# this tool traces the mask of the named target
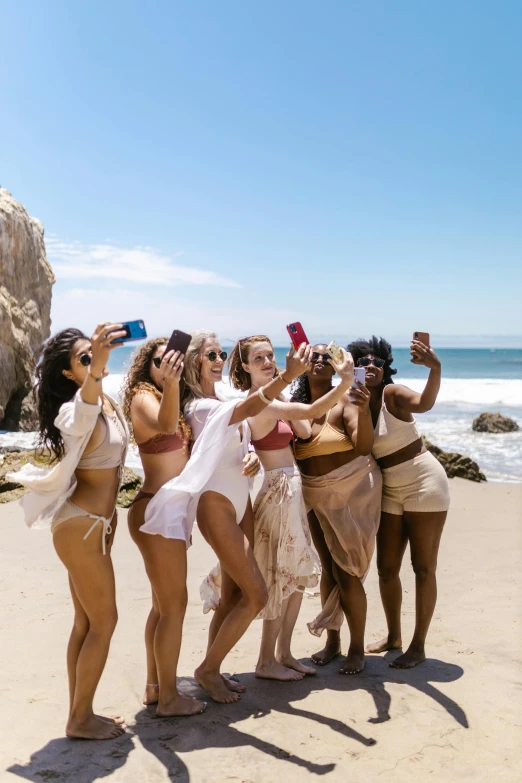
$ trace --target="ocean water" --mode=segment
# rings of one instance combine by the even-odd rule
[[[417,417],[417,423],[422,434],[444,450],[460,452],[476,460],[489,481],[522,482],[522,431],[497,435],[476,433],[471,428],[473,419],[483,412],[498,412],[515,419],[522,428],[522,349],[439,349],[438,354],[442,363],[443,378],[438,400],[433,410]],[[394,349],[394,366],[399,370],[394,380],[420,392],[428,375],[428,369],[411,364],[407,348]],[[112,353],[109,368],[110,374],[104,384],[108,393],[117,396],[125,371],[131,360],[133,348],[125,346]],[[30,447],[35,441],[32,433],[0,433],[0,446],[10,444]],[[284,367],[287,348],[276,348],[277,366]],[[132,449],[129,458],[129,466],[139,468],[139,457]],[[221,389],[227,396],[236,394],[225,380]]]

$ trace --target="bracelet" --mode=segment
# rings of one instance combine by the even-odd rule
[[[94,376],[89,367],[88,373],[91,378],[97,383],[101,382],[103,379],[103,374],[99,377]]]
[[[280,372],[282,371],[278,371],[278,377],[287,385],[288,385],[293,381],[288,381],[283,377],[283,373]]]
[[[265,395],[262,390],[262,388],[259,388],[257,393],[259,397],[264,404],[269,405],[273,400],[268,399]]]

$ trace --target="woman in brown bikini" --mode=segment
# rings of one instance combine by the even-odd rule
[[[309,626],[311,633],[318,636],[327,629],[327,641],[324,649],[311,656],[317,665],[325,665],[340,653],[340,627],[345,615],[350,629],[350,644],[347,658],[340,670],[341,674],[356,674],[364,669],[364,636],[366,617],[366,595],[362,584],[373,554],[380,513],[381,489],[380,472],[371,454],[374,433],[369,408],[369,391],[358,383],[325,415],[312,421],[312,437],[305,442],[297,440],[295,453],[302,477],[303,492],[312,537],[322,564],[321,587],[322,612]],[[313,349],[311,369],[297,380],[291,400],[311,404],[331,391],[334,370],[330,363],[325,344],[318,344]]]
[[[131,424],[140,455],[145,476],[143,486],[136,496],[128,514],[129,530],[143,557],[152,592],[152,606],[145,628],[147,676],[144,698],[144,704],[158,703],[157,715],[161,717],[194,715],[203,712],[206,703],[180,694],[176,685],[177,666],[181,644],[182,630],[187,601],[186,577],[187,573],[187,541],[184,529],[180,529],[176,537],[166,538],[141,532],[146,508],[150,500],[166,482],[181,473],[189,458],[190,428],[180,413],[180,379],[183,368],[183,355],[171,351],[165,355],[167,340],[162,337],[147,342],[138,351],[122,388],[123,411]]]

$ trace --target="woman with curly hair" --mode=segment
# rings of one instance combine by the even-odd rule
[[[194,444],[189,462],[180,476],[166,483],[149,503],[141,531],[173,538],[177,528],[184,526],[188,538],[197,513],[198,528],[219,558],[222,579],[221,600],[210,625],[206,657],[195,672],[195,678],[215,701],[223,703],[238,702],[243,686],[223,678],[220,671],[223,660],[243,635],[252,621],[263,608],[267,600],[267,589],[252,552],[253,522],[249,493],[248,475],[257,473],[259,460],[247,454],[250,437],[247,419],[258,414],[275,399],[292,380],[304,370],[305,346],[294,356],[293,350],[288,354],[285,372],[263,384],[256,394],[240,400],[224,400],[219,397],[215,384],[221,380],[227,353],[223,351],[216,333],[200,329],[193,336],[185,357],[184,381],[186,385],[184,397],[184,411],[193,432]]]
[[[312,660],[319,665],[327,664],[340,653],[340,628],[345,615],[350,631],[350,644],[347,657],[340,670],[340,674],[356,674],[364,668],[364,637],[367,607],[363,581],[368,571],[373,553],[380,514],[381,484],[380,472],[370,452],[373,445],[373,429],[369,408],[370,393],[357,381],[327,414],[312,418],[311,439],[297,441],[295,452],[302,478],[303,494],[313,541],[320,557],[322,568],[320,591],[323,611],[308,626],[312,634],[319,636],[327,629],[327,640],[324,649],[312,655]],[[325,344],[314,345],[311,368],[295,384],[291,400],[311,405],[331,394],[333,371]]]
[[[317,557],[312,548],[309,528],[302,493],[301,477],[293,453],[294,433],[306,439],[312,434],[308,419],[322,416],[336,404],[350,387],[353,380],[353,361],[345,352],[341,366],[333,365],[341,377],[341,383],[312,405],[290,402],[280,397],[255,416],[248,419],[253,444],[264,470],[263,483],[254,503],[254,554],[268,589],[268,603],[259,615],[263,620],[262,640],[256,670],[256,677],[287,681],[301,679],[306,675],[315,674],[315,669],[296,660],[291,652],[292,635],[301,606],[304,588],[317,586],[319,571]],[[263,334],[239,340],[231,352],[230,362],[230,382],[235,388],[253,395],[278,372],[271,340]]]
[[[441,383],[441,364],[433,349],[416,339],[411,342],[411,363],[428,367],[430,371],[424,390],[420,394],[402,385],[394,385],[392,377],[397,371],[391,367],[393,360],[391,345],[385,340],[374,336],[369,340],[358,340],[348,345],[357,365],[366,367],[366,384],[371,394],[370,407],[375,432],[373,454],[381,468],[383,479],[382,514],[377,540],[377,561],[381,596],[388,626],[388,638],[367,647],[368,652],[375,653],[402,648],[401,621],[402,590],[399,573],[406,546],[409,541],[416,582],[416,620],[413,638],[407,651],[395,659],[389,666],[400,668],[412,668],[425,660],[425,641],[435,607],[437,594],[436,573],[438,549],[449,506],[449,484],[443,467],[426,448],[417,428],[413,414],[427,412],[435,403]]]
[[[72,328],[61,331],[46,342],[37,369],[36,395],[39,415],[39,443],[42,451],[50,455],[52,469],[45,469],[28,464],[10,477],[31,491],[21,499],[27,524],[32,527],[51,529],[57,554],[67,569],[74,610],[74,622],[67,650],[67,663],[70,702],[66,733],[68,737],[98,740],[114,739],[124,732],[123,719],[98,716],[93,712],[93,698],[107,659],[111,639],[117,620],[114,574],[110,553],[116,526],[116,503],[128,442],[128,431],[117,403],[103,392],[103,380],[108,374],[106,367],[110,353],[117,345],[111,341],[125,335],[120,324],[99,324],[90,340],[80,330]]]
[[[124,413],[130,422],[140,455],[144,472],[144,484],[134,499],[128,515],[128,523],[131,536],[141,552],[152,589],[152,606],[145,628],[147,675],[144,698],[144,704],[158,704],[156,713],[159,717],[186,716],[200,713],[206,708],[206,703],[178,693],[176,682],[184,616],[187,604],[187,541],[183,527],[168,537],[148,535],[140,530],[144,522],[147,505],[162,486],[182,472],[189,459],[190,429],[180,411],[180,380],[183,369],[183,355],[176,351],[166,352],[167,338],[158,338],[149,341],[137,350],[121,391]]]

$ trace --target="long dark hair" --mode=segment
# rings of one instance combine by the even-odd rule
[[[390,343],[381,337],[379,338],[374,335],[368,340],[361,338],[352,342],[347,346],[347,350],[352,354],[355,366],[358,360],[368,355],[372,355],[381,359],[385,362],[383,369],[383,386],[393,383],[392,376],[396,374],[397,370],[391,366],[393,362],[392,348]]]
[[[39,421],[39,428],[38,449],[50,453],[51,462],[62,459],[65,452],[64,443],[60,430],[55,426],[54,421],[62,404],[71,400],[74,396],[78,388],[77,384],[63,374],[63,370],[71,370],[71,353],[76,342],[81,339],[88,339],[79,329],[70,328],[61,331],[53,337],[49,339],[43,348],[40,360],[36,369],[36,379],[35,392]]]

